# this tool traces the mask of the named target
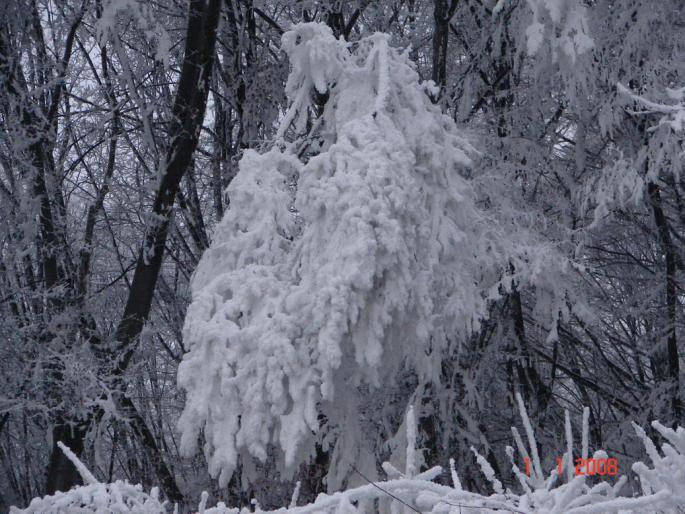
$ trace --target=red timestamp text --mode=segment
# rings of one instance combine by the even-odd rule
[[[575,462],[575,476],[581,475],[590,476],[595,475],[606,476],[614,476],[618,474],[618,460],[615,458],[577,458]],[[526,476],[530,476],[530,459],[526,456],[524,460]],[[557,457],[557,473],[561,477],[563,462],[562,458]]]

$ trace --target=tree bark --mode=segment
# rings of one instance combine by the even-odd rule
[[[671,404],[671,413],[674,425],[681,421],[682,411],[682,402],[680,397],[679,374],[679,357],[677,345],[676,326],[677,293],[676,272],[676,256],[668,221],[663,211],[660,189],[654,182],[649,182],[647,190],[657,230],[661,251],[664,257],[665,271],[665,286],[666,320],[665,336],[666,340],[665,351],[660,341],[653,360],[655,377],[657,381],[666,384]]]
[[[446,82],[446,61],[448,42],[448,29],[449,21],[447,17],[448,9],[448,0],[434,0],[434,30],[432,42],[432,79],[436,85],[440,88],[440,92],[433,99],[436,103],[442,95]]]
[[[433,13],[434,21],[434,31],[432,41],[432,74],[431,78],[440,89],[439,93],[432,97],[433,102],[437,103],[443,95],[446,86],[447,68],[447,57],[449,37],[449,23],[456,10],[459,0],[434,0],[434,9]]]

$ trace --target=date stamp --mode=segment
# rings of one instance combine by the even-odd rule
[[[618,460],[615,458],[577,458],[575,461],[575,476],[581,475],[590,476],[596,475],[605,476],[614,476],[618,474]],[[530,476],[530,471],[531,465],[530,458],[526,457],[524,459],[526,476]],[[557,472],[560,477],[563,471],[562,468],[563,462],[562,458],[557,457]]]

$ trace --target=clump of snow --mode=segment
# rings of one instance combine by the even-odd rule
[[[327,25],[316,23],[300,23],[282,35],[282,48],[289,56],[291,68],[285,90],[291,105],[282,122],[276,138],[281,139],[293,120],[299,133],[304,130],[307,119],[307,109],[311,104],[311,92],[313,87],[319,94],[325,94],[336,81],[347,61],[347,54],[344,41],[335,39],[331,29]]]
[[[167,511],[163,503],[159,501],[158,491],[155,487],[150,494],[144,493],[141,485],[132,485],[124,481],[117,481],[109,484],[97,483],[77,487],[67,492],[61,492],[41,498],[33,499],[26,509],[10,508],[10,514],[96,514],[105,513],[166,514]]]

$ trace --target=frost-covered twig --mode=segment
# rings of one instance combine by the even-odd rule
[[[628,97],[642,106],[647,110],[639,112],[631,111],[632,114],[643,114],[660,113],[666,115],[659,122],[657,126],[647,129],[651,132],[663,125],[669,126],[674,132],[681,132],[685,130],[685,92],[685,88],[675,90],[671,89],[667,89],[667,94],[670,98],[679,102],[675,104],[666,104],[654,102],[634,93],[622,84],[617,82],[617,88],[618,92]]]
[[[483,495],[463,490],[452,459],[450,463],[453,486],[449,487],[429,481],[440,474],[441,468],[435,467],[411,477],[398,476],[400,472],[387,462],[383,468],[395,477],[385,481],[374,482],[363,476],[368,484],[328,495],[321,494],[314,503],[296,507],[299,481],[288,508],[275,511],[271,514],[356,514],[365,512],[364,505],[373,505],[375,500],[390,499],[392,512],[398,512],[400,508],[423,514],[450,514],[457,506],[463,513],[484,514],[642,514],[646,513],[679,514],[685,502],[685,429],[673,430],[655,422],[651,425],[668,441],[661,446],[661,452],[641,428],[634,426],[652,462],[652,468],[642,463],[635,464],[632,469],[639,475],[644,493],[637,497],[620,497],[619,492],[627,480],[623,476],[613,485],[602,481],[591,487],[586,484],[584,476],[575,476],[563,484],[549,480],[523,481],[513,459],[513,448],[506,449],[524,491],[520,495],[504,489],[484,457],[477,457],[484,472],[495,488],[495,494]],[[66,514],[72,512],[88,513],[111,512],[145,514],[166,514],[165,506],[159,502],[157,489],[153,489],[149,495],[142,492],[142,488],[122,482],[103,484],[95,482],[66,492],[33,500],[27,510],[11,509],[11,514]],[[208,495],[204,492],[197,510],[203,514],[248,514],[249,510],[226,507],[221,501],[216,507],[206,508]],[[407,459],[414,459],[416,428],[413,410],[409,409],[405,420],[407,437]],[[588,455],[588,412],[583,410],[581,455]],[[74,456],[73,460],[88,483],[95,479]],[[567,450],[572,446],[570,418],[566,417]],[[606,452],[596,451],[593,458],[607,458]],[[524,424],[531,424],[523,406],[522,417]],[[407,464],[408,473],[419,471]],[[531,444],[536,444],[530,425]],[[572,459],[568,450],[563,460]],[[557,470],[552,470],[549,477],[554,478]],[[72,458],[73,454],[66,449],[65,453]],[[523,444],[518,436],[517,445]]]
[[[60,441],[58,440],[57,445],[69,460],[70,460],[77,470],[82,478],[84,483],[88,485],[96,484],[99,482],[86,467],[70,449]]]

